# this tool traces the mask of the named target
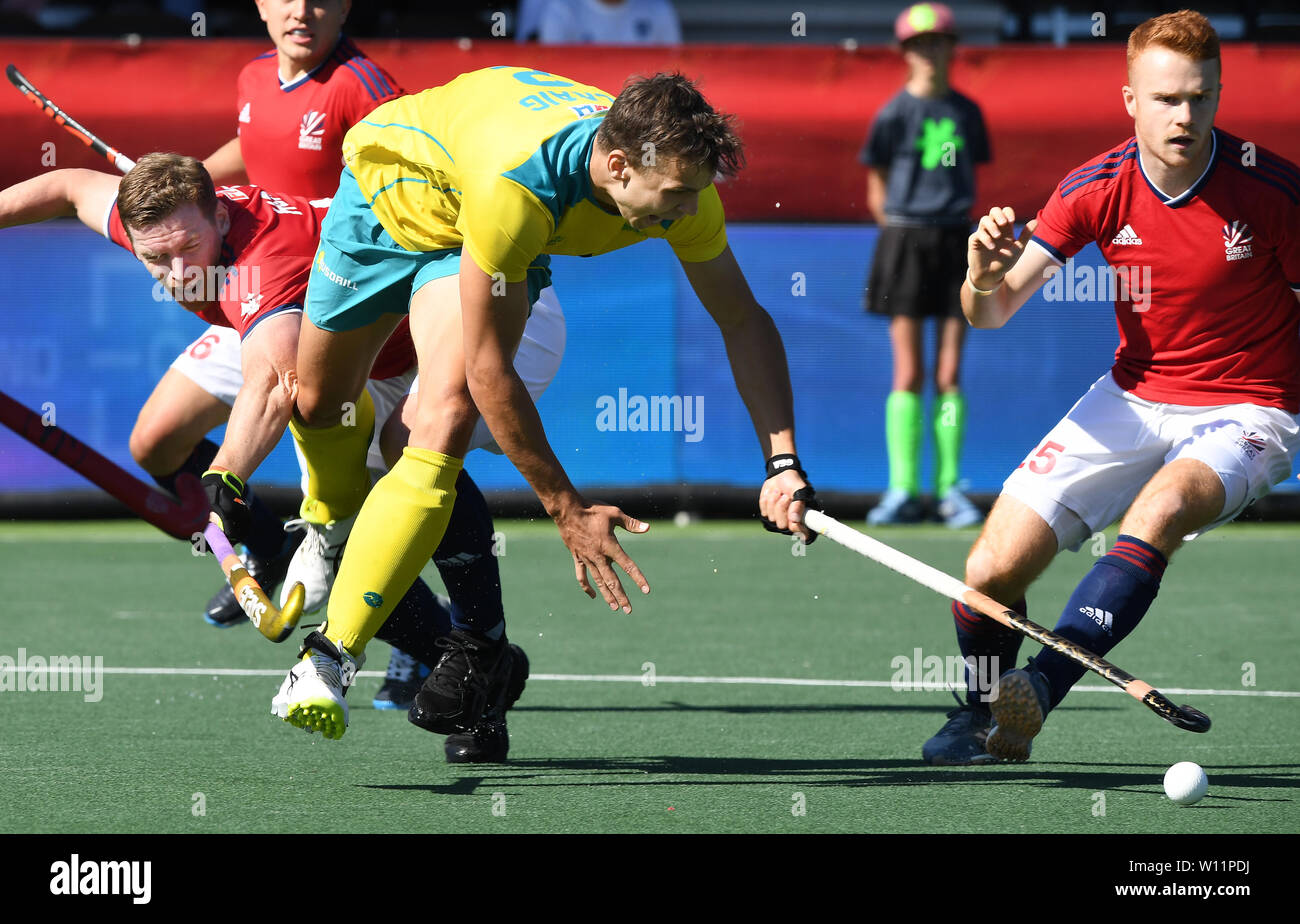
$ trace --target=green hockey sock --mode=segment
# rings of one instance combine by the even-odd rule
[[[920,395],[909,391],[893,391],[886,401],[886,434],[890,473],[890,488],[903,490],[910,496],[919,495],[919,473],[922,427],[922,404]]]
[[[935,469],[936,497],[941,498],[959,481],[959,464],[966,411],[965,400],[959,392],[949,392],[942,395],[934,406],[933,427],[935,446]]]

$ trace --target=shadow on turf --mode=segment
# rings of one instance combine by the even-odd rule
[[[472,794],[480,784],[553,787],[560,786],[692,785],[713,786],[728,777],[751,778],[726,780],[729,785],[769,785],[778,784],[861,786],[1002,785],[1013,783],[1039,787],[1161,795],[1160,783],[1166,764],[1110,765],[1124,768],[1120,772],[1074,771],[1059,769],[1079,765],[1049,762],[981,767],[928,767],[913,759],[860,760],[787,760],[767,758],[725,758],[665,756],[606,759],[564,758],[541,760],[513,760],[499,766],[483,766],[484,776],[462,777],[450,784],[361,784],[368,789],[426,791],[439,794]],[[1237,773],[1211,773],[1211,798],[1252,802],[1292,801],[1288,799],[1261,799],[1220,795],[1225,787],[1268,788],[1295,788],[1296,778],[1282,774]],[[591,781],[592,774],[609,774],[615,779]],[[581,775],[582,780],[568,783],[563,774]],[[1277,765],[1279,769],[1300,770],[1297,765]]]
[[[789,714],[927,712],[940,716],[945,708],[951,708],[953,704],[943,705],[916,703],[906,705],[849,703],[831,704],[706,705],[702,705],[673,701],[668,701],[644,706],[562,705],[516,705],[512,712],[565,713],[583,713],[587,712],[610,713],[628,712],[633,713],[677,711],[703,713],[713,712],[738,715],[757,714]],[[1072,707],[1070,711],[1113,711],[1114,707],[1100,706]]]

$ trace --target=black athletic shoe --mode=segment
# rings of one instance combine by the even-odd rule
[[[504,690],[504,701],[490,705],[482,721],[469,732],[449,735],[445,743],[445,755],[447,763],[496,763],[505,761],[509,751],[509,738],[505,713],[519,699],[529,675],[529,662],[523,650],[516,645],[510,644],[513,661],[509,678]]]
[[[279,555],[271,559],[262,559],[246,552],[240,556],[250,574],[268,595],[273,597],[275,590],[283,581],[293,555],[306,533],[300,532],[288,533],[285,546]],[[248,621],[228,582],[207,603],[204,619],[208,624],[220,628],[228,628]]]
[[[956,766],[979,765],[998,763],[997,758],[987,752],[985,745],[993,722],[992,716],[987,707],[968,704],[954,694],[959,707],[947,713],[947,722],[937,733],[925,742],[922,755],[924,763],[935,766]]]
[[[448,735],[445,744],[446,763],[498,763],[505,762],[509,748],[509,736],[504,715],[498,720],[490,721],[485,718],[469,733]]]
[[[422,686],[408,712],[409,721],[429,731],[440,734],[461,734],[470,732],[481,722],[492,703],[504,699],[514,660],[513,651],[504,634],[495,642],[469,630],[453,629],[449,636],[438,640],[436,644],[446,650]]]

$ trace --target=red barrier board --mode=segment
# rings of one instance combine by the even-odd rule
[[[561,74],[616,92],[629,75],[676,69],[698,80],[714,106],[738,115],[749,158],[745,171],[722,190],[732,220],[865,221],[865,170],[856,159],[875,111],[900,88],[906,74],[899,55],[890,49],[801,45],[687,46],[672,49],[538,46],[502,41],[450,42],[361,41],[362,46],[411,91],[440,84],[463,72],[492,65],[515,64]],[[0,61],[15,64],[48,96],[110,144],[132,156],[152,150],[177,150],[204,157],[235,134],[235,77],[246,61],[270,48],[269,41],[198,39],[128,43],[96,40],[0,40]],[[994,162],[979,172],[978,209],[1010,204],[1021,217],[1034,213],[1067,171],[1133,134],[1119,94],[1125,76],[1122,44],[962,49],[952,71],[952,84],[982,105],[991,135]],[[1294,162],[1300,155],[1300,49],[1295,45],[1224,45],[1224,95],[1217,124]],[[0,119],[8,151],[0,166],[0,185],[7,186],[54,166],[108,168],[13,91],[0,94]]]

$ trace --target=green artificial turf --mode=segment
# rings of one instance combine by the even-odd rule
[[[247,626],[218,631],[202,623],[201,608],[220,580],[216,565],[140,523],[0,523],[0,656],[98,655],[107,669],[98,702],[79,692],[0,692],[0,832],[333,832],[391,832],[866,832],[1254,833],[1299,831],[1300,732],[1294,693],[1300,690],[1298,527],[1251,524],[1222,528],[1177,554],[1152,613],[1109,660],[1157,687],[1231,692],[1170,694],[1210,714],[1215,726],[1206,736],[1180,731],[1091,673],[1050,718],[1027,764],[977,768],[927,768],[918,761],[922,742],[940,726],[953,700],[943,691],[894,691],[895,659],[955,654],[947,602],[929,591],[823,539],[800,557],[794,544],[749,524],[707,522],[684,528],[657,522],[647,536],[621,537],[653,587],[628,616],[584,597],[577,588],[567,552],[549,523],[503,522],[502,572],[510,638],[528,650],[534,676],[510,717],[511,754],[504,766],[447,765],[440,739],[370,705],[388,650],[377,642],[351,695],[352,725],[340,742],[307,735],[270,716],[268,704],[295,652],[294,642],[274,646]],[[876,530],[874,535],[958,577],[974,532],[918,527]],[[1030,617],[1049,627],[1093,556],[1063,554],[1030,593]],[[1198,761],[1210,775],[1210,796],[1190,808],[1162,796],[1163,770],[1180,759]],[[855,685],[783,685],[763,680],[857,681]],[[181,669],[197,673],[119,673],[125,668]],[[267,672],[253,675],[205,673],[224,669]]]

